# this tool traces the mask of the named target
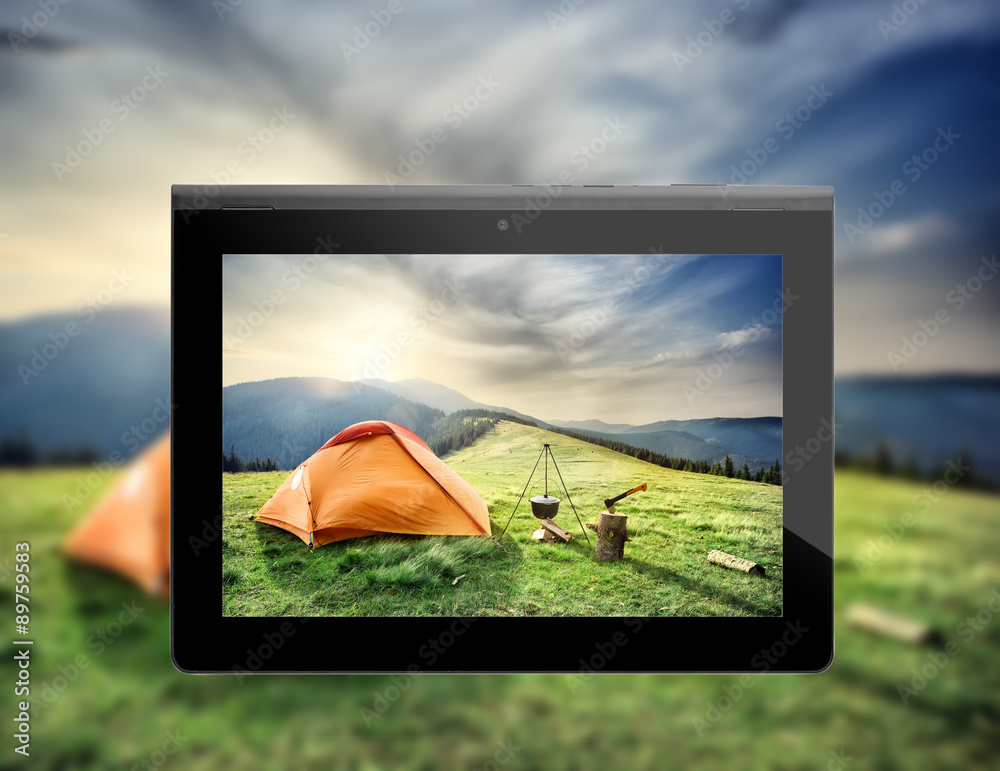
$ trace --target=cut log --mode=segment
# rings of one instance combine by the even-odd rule
[[[627,531],[627,515],[605,511],[600,514],[597,529],[596,558],[603,561],[614,561],[621,560],[624,555],[624,544],[628,540]]]
[[[709,562],[716,564],[722,567],[739,571],[750,574],[765,575],[765,568],[759,564],[719,550],[712,550],[708,556]]]
[[[553,542],[556,540],[556,536],[544,528],[540,528],[532,533],[532,538],[536,540],[549,542]]]
[[[586,523],[586,527],[596,532],[598,529],[598,527],[597,523]]]
[[[924,623],[904,618],[870,605],[854,604],[847,609],[846,620],[852,626],[877,635],[896,639],[913,644],[935,644],[943,642],[943,637],[939,631]]]
[[[572,539],[572,535],[556,525],[549,519],[543,519],[541,522],[543,528],[554,536],[560,539],[564,542],[568,542]]]

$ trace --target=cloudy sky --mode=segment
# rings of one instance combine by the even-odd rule
[[[228,255],[223,264],[223,385],[286,376],[324,376],[343,380],[423,378],[456,389],[474,400],[509,408],[543,419],[595,419],[636,424],[693,417],[781,415],[781,318],[773,310],[781,284],[781,258],[776,255],[341,255],[325,256],[317,268],[311,256]]]
[[[827,184],[836,188],[836,372],[893,374],[889,356],[997,249],[1000,161],[995,145],[1000,6],[995,0],[928,1],[892,23],[892,4],[852,0],[718,0],[697,4],[589,0],[581,5],[526,2],[407,2],[383,25],[372,16],[381,4],[91,0],[56,6],[41,22],[36,1],[0,4],[0,321],[70,311],[124,270],[131,279],[114,303],[165,308],[169,302],[169,185],[213,182],[235,160],[237,183],[382,183],[406,155],[438,128],[447,138],[404,180],[408,183],[544,183],[568,168],[578,183],[646,184],[733,181],[755,184]],[[903,372],[996,371],[1000,293],[992,283],[963,308]],[[626,127],[596,160],[579,165],[577,149],[599,135],[609,119]],[[246,146],[267,126],[277,108],[291,116],[283,129],[251,153]],[[880,210],[880,203],[897,180],[906,189]],[[778,149],[755,163],[766,142]]]

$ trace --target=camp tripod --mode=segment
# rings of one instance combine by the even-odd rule
[[[544,520],[554,518],[558,511],[560,499],[548,494],[548,462],[550,458],[556,471],[564,492],[578,520],[583,534],[589,545],[589,537],[569,494],[549,444],[543,444],[543,448],[538,457],[523,491],[516,504],[500,537],[502,538],[509,526],[522,500],[530,485],[537,467],[544,457],[545,491],[543,496],[535,496],[530,499],[533,514],[536,518]]]

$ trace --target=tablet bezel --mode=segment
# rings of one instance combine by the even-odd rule
[[[831,188],[746,188],[706,185],[693,188],[397,187],[174,187],[172,212],[171,645],[174,664],[184,672],[397,672],[817,672],[828,667],[833,655],[833,442],[825,438],[833,425],[833,201]],[[218,463],[219,443],[205,440],[221,428],[221,398],[210,393],[221,384],[222,357],[202,325],[221,314],[222,254],[309,254],[322,251],[335,253],[572,254],[577,253],[782,254],[783,286],[792,301],[783,314],[783,615],[776,618],[666,618],[235,618],[222,616],[221,486],[211,467]]]

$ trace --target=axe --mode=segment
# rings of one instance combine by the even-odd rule
[[[614,504],[632,494],[642,491],[646,491],[647,487],[647,483],[643,483],[630,490],[614,497],[610,498],[604,500],[604,504],[607,510],[613,514],[615,511]]]

